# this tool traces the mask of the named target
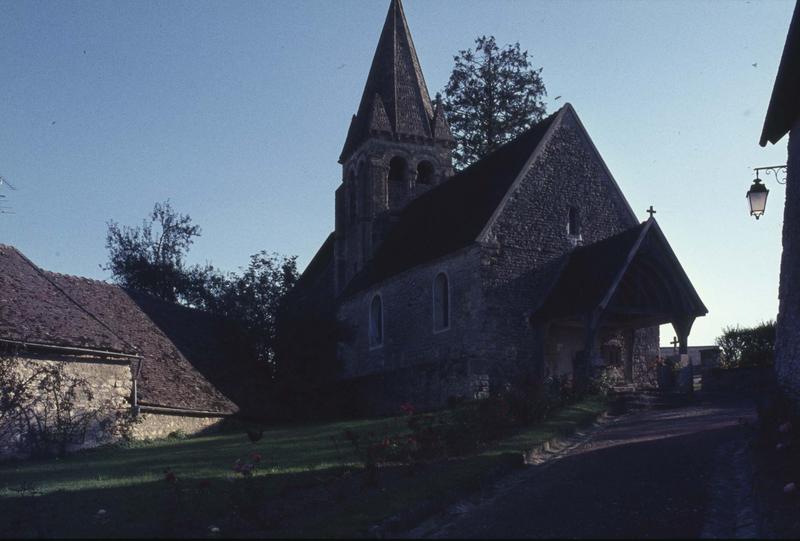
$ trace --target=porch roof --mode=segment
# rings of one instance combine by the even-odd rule
[[[604,326],[643,327],[672,322],[677,319],[701,317],[708,312],[654,218],[650,218],[646,222],[602,241],[576,249],[565,257],[541,303],[531,312],[531,323],[536,324],[555,321],[583,323],[587,317],[600,316]]]

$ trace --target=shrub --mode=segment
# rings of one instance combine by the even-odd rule
[[[723,334],[715,340],[720,349],[720,366],[725,368],[755,367],[772,365],[774,359],[775,321],[767,321],[753,327],[727,327],[723,330]]]

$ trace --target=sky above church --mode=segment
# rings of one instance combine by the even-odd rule
[[[0,0],[0,173],[18,189],[0,188],[14,214],[0,214],[0,243],[13,244],[40,266],[58,272],[107,279],[105,237],[107,220],[136,226],[157,201],[168,199],[203,228],[191,251],[189,263],[211,262],[224,270],[236,270],[260,249],[298,256],[301,270],[334,226],[334,191],[340,181],[339,156],[351,115],[356,111],[389,2],[384,0],[191,1],[95,1],[49,2]],[[786,140],[764,149],[757,144],[793,8],[792,1],[660,1],[404,0],[406,14],[431,96],[444,87],[457,51],[472,46],[477,35],[494,35],[501,44],[519,41],[542,71],[549,113],[571,102],[627,198],[643,221],[651,203],[670,244],[711,312],[696,322],[689,343],[710,344],[725,325],[752,324],[776,317],[784,187],[769,179],[770,196],[765,216],[757,222],[748,214],[744,195],[753,177],[752,167],[786,163]],[[662,345],[675,333],[663,327]]]

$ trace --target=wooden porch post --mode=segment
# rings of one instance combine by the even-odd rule
[[[694,316],[680,316],[675,318],[672,322],[673,327],[676,333],[679,343],[679,355],[688,355],[688,337],[695,318]],[[691,359],[689,357],[688,365],[685,369],[683,378],[679,378],[679,382],[683,383],[689,393],[693,392],[694,383],[693,376],[693,368]]]

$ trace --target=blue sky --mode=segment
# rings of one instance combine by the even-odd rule
[[[261,249],[297,255],[302,269],[333,227],[333,195],[341,174],[337,161],[351,115],[355,113],[389,0],[306,0],[245,2],[117,1],[25,2],[0,0],[0,173],[18,188],[14,193],[0,187],[16,214],[0,215],[0,243],[14,244],[42,268],[104,279],[106,220],[137,225],[157,201],[169,198],[178,210],[189,214],[204,230],[190,254],[190,263],[210,261],[229,271],[246,264],[249,255]],[[405,10],[431,94],[443,88],[452,67],[452,56],[482,34],[494,34],[500,43],[519,41],[543,70],[550,112],[569,100],[577,111],[633,208],[644,218],[649,204],[711,313],[695,323],[691,343],[711,343],[724,325],[756,323],[776,316],[784,187],[768,181],[771,192],[766,215],[758,223],[748,216],[744,195],[752,178],[751,167],[786,163],[786,140],[762,150],[757,143],[793,7],[792,1],[652,1],[404,0]],[[662,344],[670,341],[673,332],[662,330]]]

